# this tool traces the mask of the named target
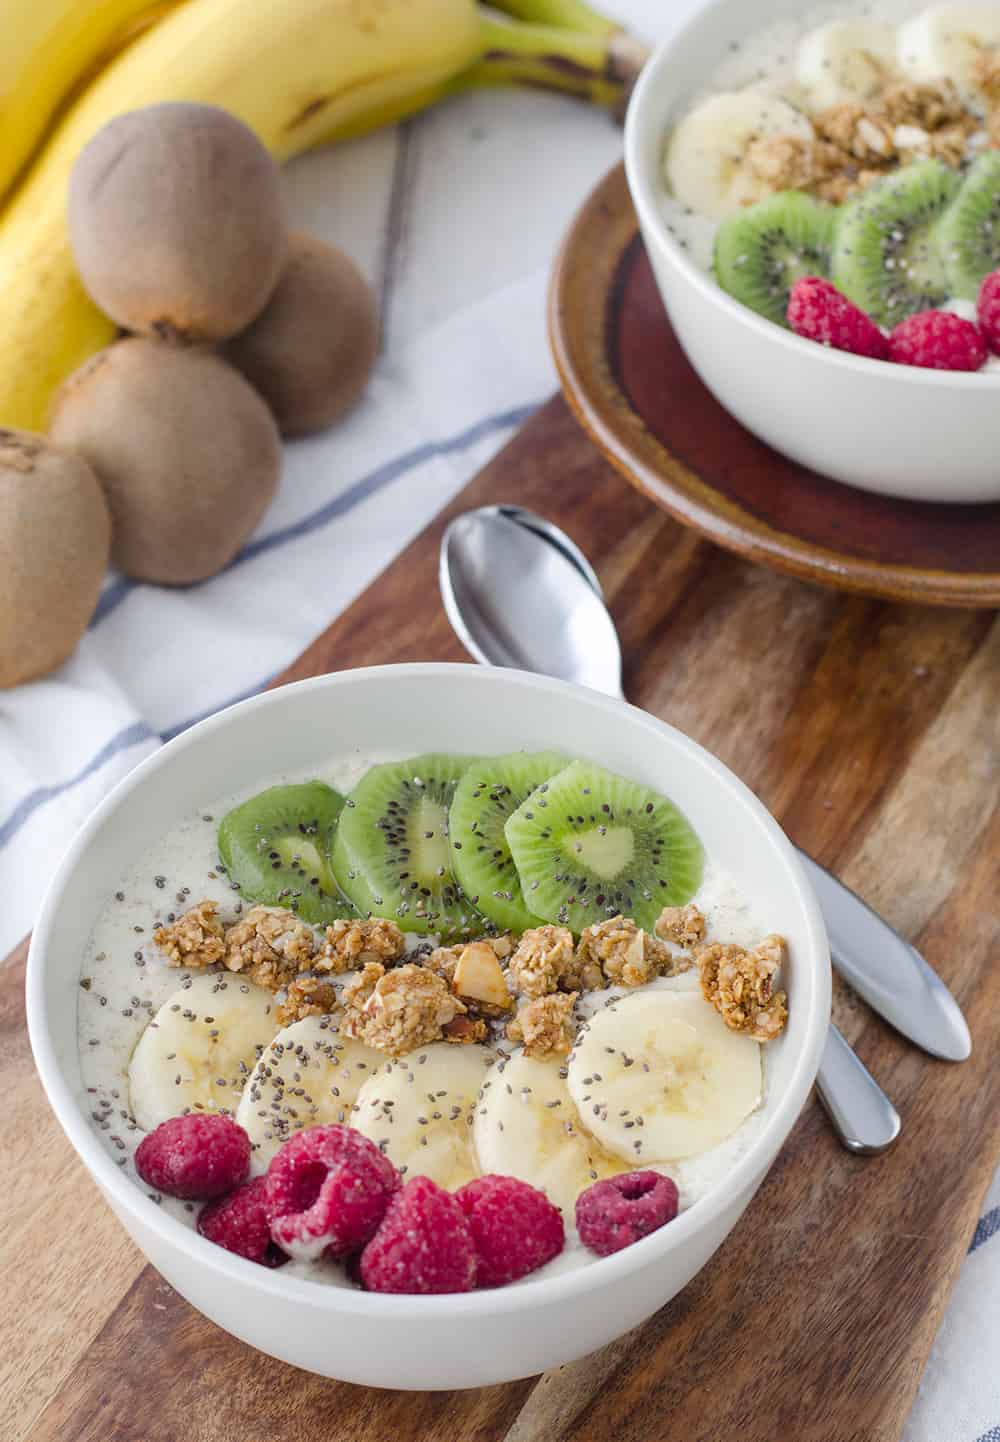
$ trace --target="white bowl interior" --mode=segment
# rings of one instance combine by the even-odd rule
[[[745,1187],[761,1174],[797,1115],[815,1075],[829,1011],[829,965],[821,918],[791,848],[760,802],[717,761],[679,733],[639,711],[591,692],[534,676],[463,666],[407,666],[342,673],[272,692],[204,722],[140,766],[101,806],[73,845],[53,883],[33,938],[28,980],[29,1027],[39,1071],[60,1121],[89,1169],[123,1217],[133,1215],[167,1247],[195,1253],[200,1267],[245,1276],[248,1265],[212,1246],[156,1207],[115,1165],[89,1123],[77,1058],[76,1001],[82,944],[122,873],[166,829],[225,794],[265,783],[279,771],[309,767],[322,774],[326,761],[355,752],[403,755],[429,750],[497,752],[520,748],[558,747],[650,784],[672,797],[695,823],[708,853],[736,877],[771,926],[788,937],[792,959],[788,979],[790,1018],[785,1035],[768,1050],[768,1123],[732,1176],[733,1189]],[[635,1267],[639,1251],[651,1260],[659,1250],[682,1244],[699,1211],[712,1212],[711,1195],[663,1232],[594,1267],[496,1293],[440,1298],[377,1298],[253,1269],[263,1291],[304,1295],[339,1312],[357,1307],[485,1307],[494,1312],[526,1306],[532,1293],[599,1287],[605,1270]]]

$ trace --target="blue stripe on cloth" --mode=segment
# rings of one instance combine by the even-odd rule
[[[350,511],[379,491],[429,460],[465,450],[488,435],[520,425],[538,408],[538,402],[489,415],[465,430],[442,441],[425,443],[381,465],[352,485],[344,492],[297,522],[249,543],[225,569],[235,569],[264,554],[311,533]],[[119,578],[104,588],[89,626],[94,628],[120,605],[138,584],[125,578]]]
[[[975,1251],[984,1244],[992,1237],[1000,1232],[1000,1206],[997,1206],[980,1218],[969,1248],[970,1253]],[[997,1430],[995,1442],[1000,1442],[1000,1430]],[[985,1439],[980,1439],[980,1442],[994,1442],[993,1438]]]
[[[118,753],[146,740],[159,740],[157,734],[143,722],[137,722],[125,728],[112,737],[76,774],[65,781],[54,785],[37,788],[23,797],[0,827],[0,849],[6,845],[40,807],[81,783],[97,771]]]

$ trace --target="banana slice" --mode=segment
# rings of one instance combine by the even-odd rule
[[[274,994],[227,973],[207,973],[192,978],[190,985],[173,992],[144,1030],[128,1063],[131,1109],[139,1125],[147,1131],[187,1110],[235,1112],[248,1075],[276,1031]]]
[[[568,1089],[589,1129],[610,1152],[636,1166],[685,1158],[709,1150],[730,1135],[761,1102],[762,1072],[759,1043],[730,1029],[698,993],[656,990],[626,997],[598,1011],[578,1037],[568,1065]]]
[[[996,3],[976,3],[939,4],[928,8],[900,27],[897,45],[899,65],[913,79],[923,81],[950,78],[965,96],[981,100],[982,92],[976,72],[977,63],[984,51],[1000,43],[1000,6]]]
[[[445,1189],[455,1189],[480,1174],[472,1137],[472,1118],[477,1099],[496,1054],[481,1045],[456,1045],[441,1041],[387,1063],[363,1084],[358,1094],[350,1124],[380,1146],[391,1161],[407,1176],[424,1175]]]
[[[893,75],[896,68],[896,34],[891,26],[870,21],[845,19],[830,22],[808,33],[801,42],[796,55],[796,78],[804,93],[810,109],[820,110],[844,102],[864,103],[872,99]]]
[[[475,1118],[473,1133],[479,1161],[484,1172],[511,1175],[542,1189],[570,1222],[574,1221],[576,1197],[594,1181],[628,1170],[619,1158],[608,1153],[581,1125],[580,1116],[568,1090],[560,1061],[532,1059],[518,1049],[488,1077]]]
[[[333,1018],[313,1015],[280,1030],[261,1055],[247,1081],[236,1112],[236,1120],[245,1128],[253,1145],[253,1170],[262,1173],[276,1152],[294,1131],[307,1126],[351,1122],[350,1111],[363,1084],[385,1063],[384,1055],[360,1042],[340,1035]]]
[[[745,157],[751,140],[777,135],[790,135],[808,139],[814,134],[808,118],[781,99],[747,90],[713,95],[680,120],[668,141],[664,162],[666,184],[678,200],[695,211],[719,220],[762,198],[767,192],[764,183],[752,173]]]

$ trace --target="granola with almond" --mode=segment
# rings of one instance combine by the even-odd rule
[[[166,956],[168,966],[200,970],[216,964],[222,960],[226,950],[223,924],[217,917],[218,905],[213,901],[204,899],[172,923],[159,926],[153,931],[153,941]]]
[[[287,987],[299,972],[310,969],[314,961],[316,943],[313,931],[287,909],[268,906],[255,906],[225,932],[225,954],[222,959],[227,969],[244,975],[256,984],[274,991]]]
[[[441,976],[427,968],[410,963],[387,971],[381,963],[368,962],[354,981],[345,988],[342,999],[345,1010],[340,1022],[340,1032],[391,1056],[398,1056],[441,1039],[448,1024],[466,1011],[464,1004],[452,994]]]
[[[785,941],[779,935],[770,935],[750,950],[734,944],[715,943],[702,948],[697,955],[702,993],[731,1029],[745,1032],[760,1042],[772,1041],[781,1031],[788,1017],[786,992],[774,990],[774,979],[785,958]]]
[[[581,935],[577,954],[581,965],[599,967],[607,984],[631,987],[644,985],[659,975],[674,975],[690,968],[691,963],[687,958],[675,956],[664,943],[638,927],[633,919],[618,916],[585,928]]]
[[[506,1033],[508,1039],[522,1045],[527,1056],[538,1058],[569,1054],[577,1032],[572,1013],[578,997],[577,992],[556,992],[532,999],[520,1007],[515,1017],[507,1026]]]
[[[427,955],[421,958],[421,963],[439,975],[451,985],[459,959],[468,943],[459,943],[454,945],[434,947]],[[503,960],[510,956],[512,949],[511,939],[505,935],[498,937],[483,937],[477,942],[489,946],[499,960]]]
[[[973,63],[973,74],[977,85],[992,105],[1000,104],[1000,46],[991,46],[981,50]]]
[[[338,919],[326,928],[325,939],[312,964],[314,970],[338,974],[355,969],[369,962],[392,963],[402,958],[406,951],[405,937],[396,923],[388,919],[374,918],[368,920]]]
[[[310,976],[299,976],[288,985],[286,997],[274,1013],[279,1026],[284,1027],[312,1015],[325,1015],[333,1013],[338,1007],[336,988],[331,984]]]

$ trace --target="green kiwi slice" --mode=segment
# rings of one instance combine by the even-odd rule
[[[449,825],[455,876],[465,892],[484,915],[502,929],[520,932],[539,924],[540,918],[529,910],[522,895],[520,883],[504,830],[507,820],[538,786],[567,765],[569,758],[557,752],[519,753],[479,759],[471,764],[459,782],[450,809]]]
[[[508,820],[505,831],[528,907],[546,920],[569,926],[574,932],[620,913],[651,930],[663,907],[685,904],[700,886],[704,853],[696,833],[678,808],[661,794],[590,763],[575,761],[537,788]]]
[[[970,167],[957,194],[940,222],[939,243],[952,296],[976,301],[983,278],[1000,266],[1000,152],[994,151],[981,155]]]
[[[836,208],[801,192],[787,191],[778,193],[721,222],[717,232],[714,253],[714,271],[719,285],[736,299],[778,324],[787,326],[787,310],[790,291],[797,280],[805,276],[829,276],[836,214]]]
[[[439,936],[454,941],[483,932],[487,927],[455,878],[449,835],[449,812],[458,782],[475,757],[429,754],[398,762],[372,766],[348,798],[338,829],[331,862],[340,885],[362,914],[395,919],[403,930]]]
[[[905,167],[871,186],[843,207],[836,229],[831,269],[831,281],[878,324],[891,327],[909,315],[940,306],[948,297],[951,289],[938,234],[938,225],[961,184],[957,174],[936,160],[926,160]]]
[[[270,787],[232,810],[219,823],[217,840],[220,857],[230,878],[247,901],[288,907],[304,920],[319,925],[356,913],[352,905],[341,893],[328,859],[344,799],[336,790],[317,780],[304,783]]]

